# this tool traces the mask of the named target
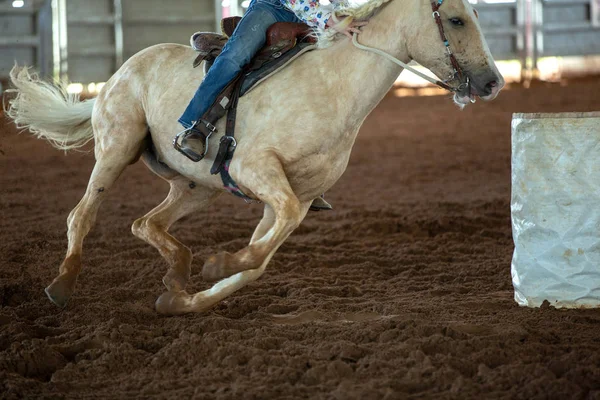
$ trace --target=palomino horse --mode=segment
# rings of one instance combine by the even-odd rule
[[[221,253],[208,258],[203,267],[203,278],[217,283],[209,289],[195,294],[188,294],[185,289],[190,276],[192,252],[167,232],[169,227],[179,219],[211,203],[224,191],[220,178],[209,173],[219,140],[212,140],[207,159],[194,164],[172,147],[173,136],[181,130],[177,119],[202,79],[201,72],[190,67],[196,55],[189,47],[173,44],[158,45],[142,51],[127,61],[107,83],[96,99],[80,102],[66,94],[63,89],[32,78],[26,70],[13,71],[12,78],[18,95],[11,103],[9,114],[19,124],[63,149],[75,148],[94,138],[96,162],[85,195],[68,217],[68,250],[57,277],[46,290],[50,300],[63,307],[72,294],[82,265],[82,242],[94,223],[98,208],[121,173],[141,156],[148,167],[170,183],[170,192],[164,202],[132,225],[133,234],[158,249],[170,267],[163,280],[167,290],[156,301],[157,312],[168,314],[201,312],[261,276],[274,253],[303,220],[313,199],[330,189],[344,172],[359,128],[367,116],[390,89],[403,68],[375,54],[358,49],[346,37],[340,36],[329,46],[306,54],[240,99],[237,123],[238,147],[229,172],[244,193],[264,203],[264,215],[247,246],[234,254]],[[360,43],[382,50],[406,63],[414,59],[440,77],[453,76],[454,70],[428,0],[373,0],[346,12],[358,18],[371,14],[370,21],[359,36]],[[476,15],[467,0],[445,0],[439,9],[440,24],[447,36],[463,74],[471,80],[466,92],[455,94],[455,102],[464,104],[476,95],[486,100],[494,99],[504,83],[485,43]],[[222,120],[217,128],[224,131]]]

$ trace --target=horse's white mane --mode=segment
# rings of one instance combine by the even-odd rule
[[[353,4],[347,1],[335,8],[334,14],[331,18],[347,16],[344,25],[348,24],[353,20],[368,19],[379,7],[392,0],[367,0],[369,1]],[[324,48],[328,47],[335,42],[336,38],[342,36],[332,29],[323,30],[325,29],[316,28],[315,33],[318,38],[317,44],[319,48]]]

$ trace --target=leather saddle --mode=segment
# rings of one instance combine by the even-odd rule
[[[206,156],[208,149],[208,140],[217,130],[214,124],[228,112],[226,135],[221,138],[221,145],[210,173],[216,174],[221,171],[228,154],[232,157],[236,143],[233,137],[235,125],[235,112],[237,104],[237,99],[249,91],[252,87],[266,79],[304,53],[315,48],[316,37],[311,35],[312,31],[308,25],[301,23],[279,22],[269,26],[266,35],[266,44],[243,70],[219,95],[214,103],[202,117],[191,133],[182,132],[176,137],[172,145],[180,152],[194,162],[199,162]],[[223,34],[208,32],[198,32],[191,36],[191,46],[199,53],[193,64],[194,69],[204,62],[205,74],[210,68],[214,60],[220,53],[242,18],[240,17],[228,17],[221,20],[221,27]],[[203,153],[197,153],[186,146],[186,140],[190,135],[199,136],[204,144]]]
[[[264,59],[272,55],[280,56],[276,53],[284,54],[299,43],[316,43],[316,38],[311,33],[311,28],[307,25],[302,23],[278,22],[269,27],[266,33],[266,44],[257,54],[249,64],[256,69],[264,63]],[[207,72],[215,58],[221,53],[222,49],[235,30],[242,18],[238,16],[223,18],[221,24],[221,29],[223,34],[208,32],[198,32],[192,35],[190,42],[192,47],[199,53],[193,64],[195,68],[205,61],[205,73]]]

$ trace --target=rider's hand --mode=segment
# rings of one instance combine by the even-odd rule
[[[342,28],[336,28],[337,25],[342,23],[346,16],[344,16],[338,19],[338,22],[335,22],[333,16],[328,19],[325,27],[331,28],[345,35],[351,39],[353,33],[359,34],[360,30],[359,28],[368,24],[368,21],[352,21],[348,27]]]

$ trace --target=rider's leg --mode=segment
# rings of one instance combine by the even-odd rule
[[[292,12],[277,4],[278,0],[268,1],[259,0],[253,2],[219,55],[214,62],[184,113],[178,121],[186,128],[192,127],[212,105],[219,94],[265,44],[267,28],[275,22],[299,21]]]
[[[294,13],[286,8],[277,0],[253,0],[239,24],[219,55],[214,62],[179,121],[186,129],[190,129],[204,114],[214,102],[219,94],[266,43],[266,32],[269,26],[276,22],[301,22]],[[321,197],[314,200],[311,209],[315,211],[332,209],[332,206]],[[204,143],[200,143],[195,146],[193,138],[189,138],[184,146],[199,147],[193,150],[198,153],[203,152]]]

